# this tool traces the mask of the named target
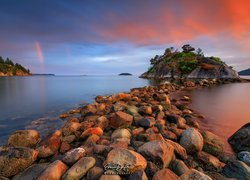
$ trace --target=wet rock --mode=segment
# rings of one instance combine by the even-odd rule
[[[182,175],[180,177],[181,180],[212,180],[209,176],[201,172],[194,169],[191,169]]]
[[[179,144],[173,141],[166,139],[166,143],[167,142],[173,146],[174,147],[174,151],[180,158],[184,160],[187,159],[188,156],[187,155],[185,148],[184,148]]]
[[[34,164],[29,167],[22,172],[13,177],[13,180],[26,180],[37,179],[40,174],[48,167],[49,163],[42,163],[40,164]]]
[[[225,175],[230,178],[235,178],[239,180],[249,180],[250,178],[250,167],[245,164],[244,162],[237,160],[230,162],[224,166],[223,171],[222,171],[224,175]]]
[[[133,120],[133,116],[130,115],[121,111],[116,112],[111,118],[110,121],[110,126],[115,129],[117,128],[128,127],[132,124]]]
[[[148,128],[152,127],[155,123],[155,119],[151,117],[146,117],[144,118],[143,118],[136,122],[138,123],[135,123],[139,126],[143,127],[144,128]]]
[[[180,145],[184,147],[188,153],[192,154],[198,152],[202,150],[203,146],[203,138],[201,134],[194,128],[189,128],[182,133],[180,141]]]
[[[62,119],[64,119],[71,116],[71,114],[67,113],[63,113],[65,114],[61,114],[59,117]]]
[[[219,171],[226,165],[218,160],[220,159],[218,159],[214,156],[205,152],[201,151],[202,152],[199,152],[197,157],[199,162],[202,164],[204,170],[205,169],[209,171]]]
[[[178,180],[180,179],[176,174],[169,169],[167,168],[163,168],[163,169],[159,171],[153,176],[153,180],[161,180],[165,179]]]
[[[58,152],[59,149],[61,144],[61,133],[60,131],[56,131],[51,137],[48,138],[50,139],[45,140],[42,142],[41,143],[37,149],[39,153],[38,152],[38,157],[41,158],[45,158],[53,155],[57,152]]]
[[[55,161],[48,166],[37,179],[40,180],[57,180],[61,179],[61,178],[68,168],[62,161],[58,160]]]
[[[92,168],[95,165],[96,161],[93,157],[83,157],[78,161],[69,169],[67,171],[63,176],[62,180],[75,180],[80,179],[87,174],[88,170]]]
[[[27,147],[33,147],[39,142],[40,138],[40,134],[35,130],[18,130],[11,134],[8,140],[8,145],[18,147],[16,146]]]
[[[112,168],[112,165],[115,165],[115,168],[117,168],[117,166],[122,167],[126,167],[126,169],[118,169],[118,172],[121,173],[128,173],[126,172],[132,173],[139,170],[143,170],[146,168],[147,164],[147,163],[144,157],[138,153],[134,151],[120,148],[116,148],[109,152],[109,153],[103,165],[106,171],[109,170],[116,170]]]
[[[86,130],[81,134],[81,138],[83,139],[89,136],[94,134],[100,136],[104,135],[103,134],[103,130],[99,127],[92,127],[94,128],[90,128]]]
[[[24,147],[0,147],[0,176],[9,177],[10,177],[17,174],[17,173],[21,172],[32,164],[37,158],[38,152],[32,149]]]
[[[240,160],[244,162],[249,166],[250,166],[250,152],[246,151],[240,151],[242,152],[238,153],[238,157],[239,159]]]
[[[68,135],[70,136],[66,136],[61,138],[62,142],[72,143],[72,142],[76,140],[76,136],[74,135]]]
[[[88,115],[92,115],[96,113],[97,111],[96,107],[94,106],[96,105],[90,104],[89,104],[85,106],[81,109],[81,115],[84,117]]]
[[[248,123],[243,126],[228,139],[229,144],[231,145],[235,152],[246,151],[250,152],[250,123]]]
[[[184,117],[186,121],[187,126],[188,125],[199,129],[200,127],[200,126],[196,119],[189,115],[185,115]]]
[[[204,140],[204,144],[203,149],[204,151],[209,153],[215,156],[217,156],[222,153],[223,153],[224,149],[224,144],[222,140],[216,135],[208,131],[204,131],[200,134],[202,134]]]
[[[151,141],[144,144],[138,148],[138,152],[143,155],[146,159],[150,160],[155,163],[159,166],[162,167],[168,167],[168,166],[172,159],[174,155],[174,149],[172,145],[163,140],[154,140],[156,141]]]
[[[102,168],[95,166],[89,170],[87,174],[87,179],[90,180],[99,180],[99,178],[103,175],[103,171],[104,172]]]
[[[129,180],[148,180],[146,173],[144,171],[140,170],[141,171],[137,171],[134,173],[130,174],[127,178]]]
[[[173,160],[170,165],[171,170],[176,174],[179,176],[182,176],[180,175],[187,173],[185,172],[189,171],[189,169],[183,161],[176,159],[177,160]]]
[[[72,165],[77,161],[82,158],[85,154],[85,149],[80,147],[78,148],[73,149],[65,154],[62,160],[64,162],[69,165]]]
[[[81,124],[77,122],[68,122],[70,123],[66,123],[62,130],[62,132],[64,136],[68,136],[75,133],[77,131],[81,128]]]

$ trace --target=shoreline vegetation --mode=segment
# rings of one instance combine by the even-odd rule
[[[156,180],[169,179],[224,179],[229,178],[250,179],[249,159],[250,123],[246,124],[234,134],[228,140],[237,155],[224,152],[224,145],[221,139],[211,132],[202,130],[197,119],[204,119],[203,115],[197,113],[188,107],[191,99],[186,96],[172,99],[172,95],[177,93],[181,90],[214,86],[235,81],[231,79],[220,80],[216,79],[198,79],[194,81],[188,80],[177,83],[163,82],[156,86],[149,86],[131,89],[129,93],[120,93],[108,96],[97,96],[94,102],[78,109],[72,110],[59,116],[67,121],[64,126],[42,140],[40,134],[34,130],[21,130],[13,132],[9,137],[7,145],[0,147],[0,175],[4,179],[10,178],[17,179],[80,179],[84,177],[88,179],[135,179],[152,179]]]

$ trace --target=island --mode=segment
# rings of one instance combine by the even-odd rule
[[[119,76],[132,76],[132,74],[130,73],[120,73]]]
[[[29,69],[27,69],[20,64],[16,63],[14,64],[12,60],[8,58],[4,59],[0,56],[0,76],[30,76],[31,74]]]
[[[163,55],[157,55],[150,60],[151,65],[145,73],[144,73],[139,77],[144,78],[161,78],[159,79],[169,78],[176,79],[174,78],[201,79],[232,79],[236,80],[240,78],[237,72],[230,66],[229,66],[218,57],[210,56],[212,57],[205,57],[201,49],[199,47],[195,52],[195,48],[188,44],[182,45],[182,51],[176,50],[172,47],[166,49]]]
[[[242,76],[246,76],[250,75],[250,68],[243,70],[238,72],[238,74]]]

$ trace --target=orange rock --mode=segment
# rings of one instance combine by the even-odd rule
[[[163,136],[161,134],[157,133],[158,134],[149,134],[147,138],[148,141],[157,140],[164,140]]]
[[[96,144],[96,142],[101,138],[98,136],[99,135],[93,134],[92,135],[88,137],[88,138],[84,143],[85,146]]]
[[[99,127],[92,127],[94,128],[90,128],[86,130],[81,134],[81,138],[85,138],[91,135],[96,134],[94,135],[102,136],[103,134],[103,130]]]
[[[132,124],[133,120],[133,116],[132,116],[129,114],[125,113],[121,111],[119,111],[115,113],[111,118],[110,122],[110,126],[115,129],[118,128],[124,127],[128,127]]]
[[[134,135],[137,135],[142,133],[144,130],[144,128],[140,127],[135,129],[132,131],[133,136]]]
[[[180,178],[173,172],[169,169],[167,168],[165,168],[159,171],[153,176],[153,180],[162,180],[167,179],[176,180],[180,180]]]
[[[61,178],[68,168],[62,161],[58,160],[54,161],[52,164],[51,163],[48,167],[38,178],[38,180],[60,180]]]
[[[62,142],[60,149],[60,152],[63,153],[64,153],[70,150],[71,149],[71,145],[70,144],[66,142]]]

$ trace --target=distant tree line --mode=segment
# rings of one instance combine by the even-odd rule
[[[7,60],[3,59],[0,55],[0,72],[5,73],[3,74],[12,73],[14,75],[16,75],[17,71],[21,71],[25,73],[30,74],[30,70],[28,69],[27,69],[20,64],[16,63],[14,64],[12,60],[8,58],[5,59]]]

